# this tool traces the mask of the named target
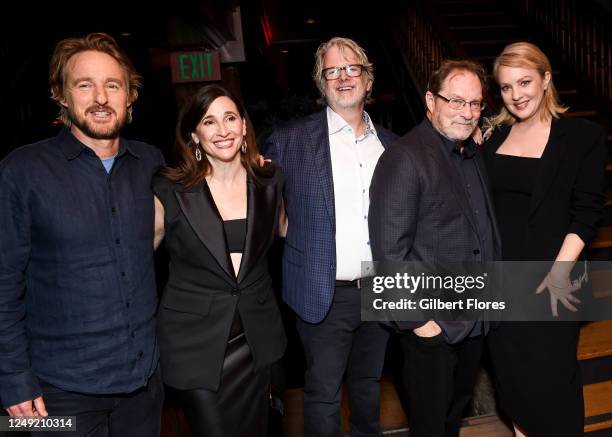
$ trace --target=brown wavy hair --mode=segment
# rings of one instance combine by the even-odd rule
[[[68,128],[71,124],[67,110],[60,102],[65,98],[66,73],[65,68],[70,58],[78,53],[86,51],[97,51],[107,54],[115,59],[120,65],[124,72],[130,105],[137,100],[139,89],[142,85],[142,77],[137,72],[131,61],[112,36],[105,33],[91,33],[83,37],[68,38],[58,42],[51,57],[49,71],[49,82],[51,93],[51,98],[60,106],[59,118]],[[127,123],[132,122],[132,106],[130,106],[127,113]]]
[[[220,97],[227,97],[234,102],[238,110],[239,115],[247,122],[247,127],[245,139],[247,143],[246,153],[239,152],[242,165],[250,176],[269,176],[272,170],[271,165],[260,167],[258,159],[259,155],[254,130],[246,112],[244,104],[227,89],[217,84],[212,84],[201,88],[187,100],[181,109],[176,126],[174,147],[175,165],[163,168],[159,174],[173,182],[178,183],[188,188],[204,181],[206,177],[212,172],[212,167],[205,153],[202,153],[202,159],[198,162],[195,157],[195,145],[192,135],[208,110],[213,101]]]

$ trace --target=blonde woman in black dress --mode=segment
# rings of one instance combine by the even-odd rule
[[[584,250],[596,235],[605,200],[603,193],[606,153],[605,143],[606,133],[602,127],[587,120],[563,117],[567,109],[560,105],[552,79],[550,62],[543,52],[533,44],[523,42],[508,45],[494,62],[494,76],[500,87],[504,107],[492,121],[493,127],[486,133],[485,154],[502,241],[503,260],[516,261],[551,261],[552,268],[539,287],[535,286],[543,305],[550,307],[551,318],[574,312],[580,304],[579,291],[570,278],[570,270],[575,262],[584,257]],[[584,409],[580,373],[576,356],[579,333],[579,322],[504,322],[488,336],[501,408],[513,421],[517,435],[538,436],[583,436]],[[533,294],[536,290],[516,290]]]

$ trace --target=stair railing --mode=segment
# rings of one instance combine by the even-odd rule
[[[574,68],[577,74],[589,80],[593,85],[593,93],[598,97],[609,102],[612,98],[612,14],[601,5],[593,1],[577,0],[519,0],[521,12],[525,17],[534,24],[534,28],[540,30],[542,36],[559,47],[565,62]]]
[[[396,23],[394,34],[400,52],[404,57],[407,66],[414,81],[424,94],[429,76],[441,63],[445,59],[460,57],[462,55],[458,51],[459,47],[454,47],[449,43],[452,39],[442,35],[443,31],[436,21],[435,15],[431,14],[425,1],[411,1],[409,7],[405,9],[405,13],[401,14]]]
[[[394,38],[407,70],[412,80],[420,90],[422,100],[426,89],[428,80],[432,72],[439,67],[444,59],[468,59],[466,52],[439,17],[438,12],[434,11],[428,0],[413,0],[399,15],[392,29]],[[494,108],[495,104],[490,94],[486,102]]]

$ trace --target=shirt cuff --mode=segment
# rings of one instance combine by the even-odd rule
[[[5,409],[6,408],[30,400],[34,399],[42,394],[42,391],[37,377],[31,370],[19,373],[0,377],[0,401]]]

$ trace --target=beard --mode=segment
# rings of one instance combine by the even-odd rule
[[[445,137],[452,141],[461,142],[466,140],[471,137],[477,124],[478,120],[467,121],[463,123],[466,127],[461,127],[454,125],[449,121],[445,124],[443,120],[438,120],[438,126],[436,129]]]
[[[365,89],[362,92],[358,93],[351,97],[343,96],[338,96],[333,93],[329,91],[325,93],[327,101],[330,107],[335,108],[348,109],[358,107],[364,104],[366,100],[367,93]]]
[[[117,118],[115,122],[111,124],[97,125],[89,120],[85,117],[81,117],[74,113],[70,107],[67,107],[67,115],[72,125],[74,125],[90,138],[100,140],[109,140],[117,138],[127,121],[127,114],[126,112],[122,118]],[[111,113],[116,116],[116,112],[111,108],[107,106],[92,106],[86,110],[86,113],[95,110],[103,110]]]

